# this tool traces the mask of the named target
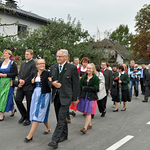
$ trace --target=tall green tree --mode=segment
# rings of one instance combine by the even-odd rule
[[[135,34],[131,42],[131,46],[133,51],[133,55],[134,55],[136,60],[137,59],[144,57],[150,58],[150,3],[149,5],[145,4],[137,13],[137,15],[135,17],[135,26],[136,36]]]
[[[125,46],[126,49],[130,50],[131,49],[130,46],[132,37],[132,33],[129,32],[129,28],[128,25],[125,25],[121,24],[116,30],[112,32],[109,38],[114,41],[116,41],[120,43],[121,45]]]
[[[26,39],[22,38],[20,38],[21,48],[25,48],[24,50],[19,48],[18,47],[19,50],[15,53],[23,57],[25,49],[33,49],[34,51],[34,57],[37,58],[44,58],[46,61],[47,66],[50,66],[56,62],[56,54],[57,50],[62,49],[66,49],[69,51],[71,58],[71,60],[76,56],[80,57],[81,55],[81,47],[78,43],[82,41],[84,42],[88,41],[89,35],[88,31],[84,31],[81,27],[81,23],[78,21],[76,24],[76,19],[71,20],[71,18],[72,17],[68,16],[68,20],[66,24],[63,19],[52,19],[51,23],[46,26],[42,26],[38,29],[34,30],[31,34],[29,31],[29,35],[27,35]]]

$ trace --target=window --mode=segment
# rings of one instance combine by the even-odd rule
[[[18,24],[18,36],[21,37],[26,37],[27,26],[26,25]]]

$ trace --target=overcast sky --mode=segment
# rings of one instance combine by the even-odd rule
[[[97,33],[97,29],[99,29],[100,33],[101,33],[100,38],[104,38],[104,31],[107,31],[106,30],[110,32],[114,31],[121,24],[128,25],[130,32],[135,33],[134,31],[135,21],[135,17],[138,11],[142,8],[144,4],[149,4],[150,0],[17,0],[19,5],[21,9],[23,9],[27,11],[30,11],[44,17],[49,18],[63,18],[66,23],[68,14],[70,14],[72,19],[75,18],[80,21],[82,25],[82,29],[87,30],[88,30],[91,35],[93,35]]]

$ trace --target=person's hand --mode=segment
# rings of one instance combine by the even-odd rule
[[[24,86],[23,85],[25,84],[25,81],[21,79],[19,81],[20,85]]]
[[[47,80],[52,81],[52,78],[50,77],[47,78],[49,79]]]
[[[35,76],[31,81],[32,84],[35,83]]]
[[[77,105],[77,101],[73,101],[72,103],[73,105]]]
[[[22,88],[22,85],[20,84],[19,83],[18,87]]]
[[[133,72],[137,72],[137,69],[134,69]]]
[[[7,77],[7,74],[2,74],[2,77]]]
[[[133,73],[133,76],[137,75],[135,74],[137,73]]]
[[[142,85],[145,86],[145,84]]]
[[[118,77],[117,77],[113,80],[118,80]]]
[[[52,81],[52,85],[57,88],[60,88],[61,86],[61,82],[60,84],[57,80],[53,82]]]
[[[122,83],[121,79],[120,81],[119,79],[119,83]]]
[[[3,75],[4,74],[0,73],[0,77],[3,77]]]

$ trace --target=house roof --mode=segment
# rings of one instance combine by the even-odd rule
[[[33,13],[27,11],[21,10],[23,9],[14,8],[10,7],[12,8],[5,6],[7,5],[0,4],[0,10],[5,12],[10,13],[13,15],[24,17],[28,19],[31,19],[45,23],[50,23],[50,19],[45,18]]]
[[[126,58],[127,60],[130,53],[129,52],[125,47],[118,43],[118,42],[107,39],[103,39],[103,40],[99,42],[99,46],[106,48],[110,48],[114,50],[118,53],[125,59]]]
[[[146,58],[144,57],[135,62],[137,64],[146,64],[146,65],[150,64],[150,58]]]

